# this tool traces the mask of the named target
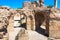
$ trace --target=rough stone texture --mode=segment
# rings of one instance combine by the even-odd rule
[[[10,29],[12,28],[13,29],[13,24],[14,22],[12,20],[14,20],[14,18],[12,17],[14,15],[15,12],[14,12],[15,11],[9,8],[9,7],[5,7],[5,6],[0,7],[0,33],[2,33],[3,36],[3,40],[8,40],[8,36],[7,35]],[[8,27],[11,27],[11,28]],[[12,12],[13,11],[13,12]],[[10,18],[11,18],[11,19]],[[1,25],[2,24],[2,25]],[[11,25],[10,24],[11,24]],[[10,25],[10,26],[9,25]],[[12,25],[12,26],[11,26]],[[9,28],[9,29],[8,28]],[[6,37],[6,38],[5,38]]]
[[[50,30],[49,32],[50,34],[49,33],[50,36],[50,37],[58,39],[60,39],[60,11],[59,13],[60,10],[56,9],[52,9],[52,11],[50,15],[50,24],[49,22],[50,26],[50,28],[49,26]]]
[[[17,36],[16,35],[16,39],[14,40],[29,40],[28,34],[29,33],[24,30],[26,29],[21,29]]]
[[[36,6],[36,4],[35,3],[31,3],[29,2],[25,4],[24,8],[20,10],[18,9],[16,10],[10,9],[9,7],[5,7],[3,6],[3,7],[0,7],[0,20],[1,22],[0,22],[0,29],[2,29],[2,28],[6,28],[9,34],[10,31],[14,31],[14,29],[13,28],[15,27],[13,25],[14,25],[14,16],[15,16],[15,14],[19,13],[25,16],[24,17],[26,17],[26,28],[27,28],[27,30],[35,30],[35,23],[37,24],[37,26],[39,26],[38,28],[40,28],[41,24],[42,26],[45,26],[46,29],[47,29],[47,31],[49,31],[49,34],[51,38],[56,38],[59,39],[60,38],[60,10],[56,8],[50,10],[50,14],[49,14],[49,8],[46,7],[39,7],[39,6]],[[22,32],[22,34],[21,34],[23,38],[21,38],[21,40],[23,40],[23,38],[25,39],[25,35],[27,39],[26,40],[28,40],[28,37],[26,35],[28,34],[25,34],[25,32]],[[36,12],[38,17],[35,17],[36,16]],[[50,19],[50,22],[49,22],[49,19]],[[35,22],[35,20],[38,20]],[[49,16],[51,17],[49,18]],[[43,21],[45,21],[45,23]],[[2,26],[1,24],[3,24]],[[49,26],[50,23],[50,26]],[[28,5],[26,6],[26,5]],[[41,13],[41,12],[43,12]],[[35,19],[35,18],[37,18]],[[48,24],[46,25],[46,24]],[[3,26],[5,26],[3,27]],[[0,35],[2,37],[2,36]],[[43,2],[42,2],[43,3]],[[40,19],[39,19],[40,18]],[[48,19],[49,18],[49,19]],[[3,34],[3,33],[2,33]],[[22,34],[23,34],[23,35]],[[18,35],[19,36],[19,35]],[[24,37],[23,36],[24,36]],[[19,40],[20,40],[20,39]]]
[[[48,38],[36,32],[37,31],[26,30],[22,29],[24,30],[20,30],[20,31],[16,37],[16,40],[44,40],[48,40]],[[44,38],[45,39],[43,39],[43,38]]]

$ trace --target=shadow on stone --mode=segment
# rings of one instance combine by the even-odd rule
[[[21,24],[20,28],[21,27],[26,29],[26,23],[22,23],[24,24]]]
[[[35,30],[35,31],[45,36],[49,37],[49,35],[45,29],[42,29],[41,27]]]
[[[49,20],[50,16],[48,15],[51,15],[43,12],[37,12],[35,15],[35,21],[36,31],[41,34],[45,36],[49,37]],[[41,28],[40,26],[43,25],[44,21],[45,23],[45,27],[46,29]],[[46,14],[47,14],[47,15],[46,16]]]

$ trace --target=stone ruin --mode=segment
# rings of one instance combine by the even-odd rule
[[[2,39],[3,38],[4,39],[4,37],[8,37],[8,35],[7,35],[10,30],[13,30],[11,28],[13,28],[13,23],[12,22],[14,20],[13,18],[15,17],[13,16],[15,12],[14,12],[14,10],[10,9],[9,7],[4,7],[4,6],[3,7],[0,7],[0,39]],[[8,40],[7,38],[6,40]],[[10,28],[10,27],[12,27]],[[12,11],[13,11],[13,12]]]
[[[59,13],[60,10],[56,8],[52,8],[42,7],[36,6],[36,4],[32,3],[34,4],[30,3],[29,3],[31,6],[27,8],[27,7],[22,8],[24,9],[16,9],[18,10],[11,9],[8,7],[0,7],[0,37],[1,39],[5,37],[4,36],[8,37],[10,31],[14,31],[14,25],[13,27],[14,23],[14,17],[17,13],[24,16],[25,18],[26,16],[26,29],[29,30],[35,30],[39,29],[42,24],[43,27],[44,25],[46,29],[46,33],[50,36],[49,37],[54,39],[52,40],[56,39],[59,39],[60,37],[60,31],[59,33],[60,29],[59,28],[60,24],[59,26],[60,20],[60,11]],[[8,39],[9,38],[5,39],[8,40]],[[29,8],[30,8],[30,9],[29,10]]]
[[[60,31],[59,33],[60,29],[59,30],[60,26],[59,28],[60,24],[59,26],[60,22],[60,10],[56,8],[52,9],[51,8],[50,19],[49,25],[50,23],[49,28],[49,33],[51,34],[49,34],[52,39],[53,37],[53,40],[58,39],[60,39]]]
[[[32,6],[29,7],[27,8],[25,7],[22,10],[24,15],[25,14],[26,17],[27,17],[27,21],[26,22],[29,22],[27,23],[27,26],[26,26],[28,30],[32,30],[33,27],[33,30],[36,30],[40,28],[39,26],[43,25],[42,26],[45,26],[47,32],[46,33],[48,33],[49,36],[49,40],[51,40],[51,38],[54,40],[56,39],[57,40],[57,39],[60,39],[60,33],[59,32],[60,30],[59,30],[59,27],[60,26],[59,23],[60,23],[60,12],[59,12],[60,10],[56,8],[39,7],[39,6],[36,6],[36,4],[33,3],[32,5],[31,3],[28,3],[31,4]],[[30,17],[31,19],[28,18]],[[28,13],[30,13],[29,15]],[[33,10],[31,11],[31,10]],[[33,13],[31,14],[31,13]],[[30,17],[30,16],[32,16]],[[31,20],[31,19],[33,19]],[[32,22],[34,22],[32,23]],[[33,6],[33,7],[32,7]],[[29,8],[30,8],[30,9]],[[24,10],[24,11],[23,10]],[[30,11],[29,11],[30,10]],[[28,15],[27,14],[28,14]],[[32,18],[31,17],[32,17]],[[32,25],[33,25],[33,26]]]

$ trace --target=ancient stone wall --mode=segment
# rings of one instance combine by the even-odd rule
[[[53,37],[53,40],[56,39],[60,39],[60,28],[59,30],[60,26],[60,10],[56,9],[52,9],[51,11],[52,11],[50,14],[50,24],[49,22],[50,26],[49,28],[51,28],[49,30],[50,34],[49,34],[52,39]]]
[[[14,16],[13,16],[17,12],[11,9],[8,7],[3,6],[3,7],[0,7],[0,33],[2,33],[0,36],[1,39],[3,38],[3,40],[8,40],[8,38],[9,36],[8,35],[10,31],[12,31],[14,27],[13,25],[14,25]],[[1,38],[1,37],[3,37]],[[2,35],[2,36],[1,35]],[[6,38],[6,39],[5,39]]]
[[[54,9],[48,10],[49,8],[46,8],[46,7],[40,7],[38,6],[36,7],[36,5],[35,4],[31,4],[31,3],[28,4],[29,5],[28,8],[25,7],[23,9],[19,10],[17,9],[17,10],[14,10],[6,7],[0,7],[0,29],[5,28],[5,30],[7,30],[7,33],[11,32],[11,31],[14,31],[14,16],[17,16],[15,14],[19,13],[20,14],[24,15],[24,17],[26,17],[26,20],[25,21],[26,21],[26,28],[27,28],[27,30],[35,30],[36,28],[38,29],[38,28],[40,28],[41,25],[45,26],[46,29],[49,34],[49,36],[50,38],[56,38],[59,39],[60,38],[60,29],[59,29],[60,28],[60,10],[55,8]],[[34,8],[29,9],[31,5],[32,6],[33,5]],[[1,34],[3,34],[3,32],[0,32]],[[35,26],[39,26],[39,27],[35,27]],[[44,22],[46,23],[44,24]],[[3,24],[2,26],[1,24]],[[0,35],[1,37],[3,37]],[[30,4],[30,5],[29,4]],[[18,11],[17,11],[18,10]],[[21,16],[21,15],[20,15]],[[24,34],[25,35],[25,34]]]

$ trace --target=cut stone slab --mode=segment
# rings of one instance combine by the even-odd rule
[[[22,28],[14,28],[14,31],[10,32],[9,33],[9,40],[15,40],[15,39],[17,35],[21,29]]]
[[[36,32],[37,31],[32,31],[28,30],[29,40],[47,40],[49,39],[45,36]]]
[[[37,31],[26,30],[21,32],[18,34],[18,35],[16,40],[47,40],[49,39],[45,36],[36,32]]]

